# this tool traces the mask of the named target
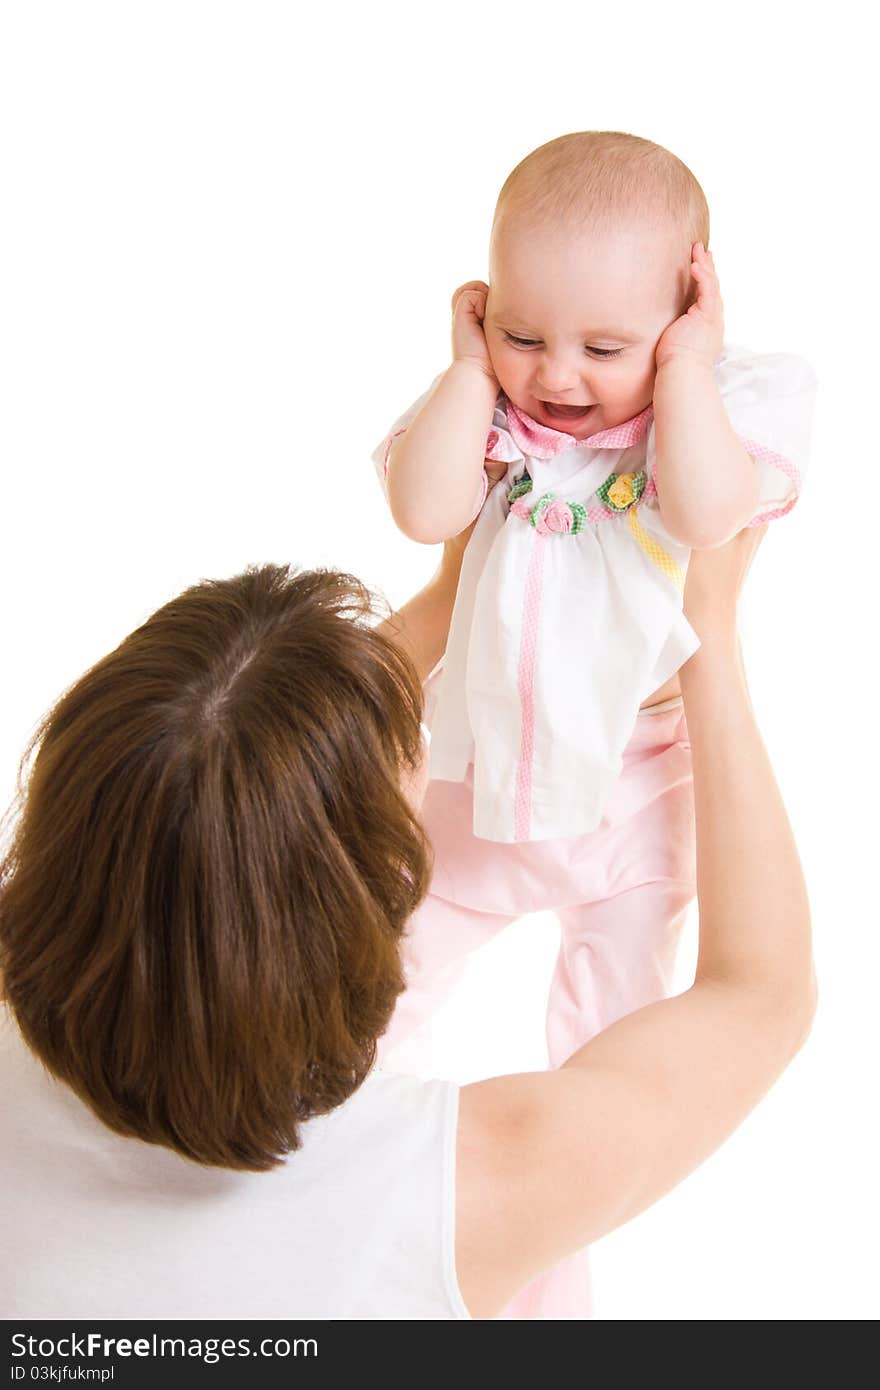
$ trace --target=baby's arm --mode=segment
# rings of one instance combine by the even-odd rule
[[[482,327],[487,287],[474,281],[458,289],[453,298],[453,362],[406,431],[393,442],[388,459],[387,492],[392,516],[404,534],[421,543],[437,543],[459,534],[473,519],[482,489],[487,434],[490,428],[499,387],[491,367]]]
[[[758,501],[758,479],[754,463],[730,424],[713,370],[723,339],[723,313],[720,292],[711,255],[697,242],[693,252],[692,271],[697,282],[697,302],[665,331],[656,347],[657,370],[654,388],[654,419],[658,500],[664,525],[675,538],[691,548],[712,548],[724,544],[746,525],[755,513]]]

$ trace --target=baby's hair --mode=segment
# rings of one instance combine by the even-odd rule
[[[521,216],[538,223],[558,220],[583,224],[601,231],[626,221],[649,221],[655,226],[672,222],[690,242],[701,241],[707,246],[709,237],[709,213],[706,198],[698,181],[684,163],[664,147],[634,135],[611,131],[586,131],[563,135],[535,149],[514,168],[502,187],[496,207],[493,226],[497,226],[502,216]]]

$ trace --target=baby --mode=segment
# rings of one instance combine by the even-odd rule
[[[611,131],[563,135],[536,150],[512,171],[499,196],[490,241],[490,285],[470,281],[453,295],[452,364],[395,424],[374,455],[396,524],[415,541],[440,542],[476,522],[466,553],[444,662],[431,684],[431,782],[423,816],[436,853],[432,892],[413,922],[407,943],[407,987],[384,1043],[383,1060],[400,1068],[424,1068],[424,1024],[454,983],[468,953],[521,914],[552,907],[560,920],[563,941],[548,1003],[548,1050],[553,1066],[618,1017],[670,992],[677,937],[695,888],[690,757],[676,673],[699,644],[682,611],[683,581],[691,548],[720,546],[741,529],[784,515],[795,503],[806,458],[814,385],[811,369],[797,357],[724,347],[721,293],[710,251],[707,200],[693,175],[674,155],[647,140]],[[509,1316],[587,1317],[589,1292],[583,1261],[523,1295]]]

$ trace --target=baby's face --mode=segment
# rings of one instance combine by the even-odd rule
[[[558,227],[537,227],[519,222],[510,227],[497,226],[492,243],[489,292],[484,326],[489,353],[497,379],[508,398],[533,419],[581,439],[629,420],[651,403],[655,372],[655,349],[662,332],[682,311],[689,284],[690,249],[671,234],[633,226],[608,234]]]

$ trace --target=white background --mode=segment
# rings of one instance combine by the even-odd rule
[[[448,296],[462,280],[487,276],[486,243],[495,196],[508,170],[534,146],[571,129],[634,131],[672,148],[706,188],[731,340],[761,350],[794,350],[812,361],[821,384],[808,493],[792,515],[772,528],[753,571],[744,618],[751,689],[802,851],[814,909],[821,1008],[810,1043],[769,1097],[720,1154],[657,1207],[595,1248],[597,1316],[608,1319],[863,1319],[876,1316],[877,1012],[875,593],[878,543],[873,520],[877,451],[874,63],[862,6],[773,4],[593,6],[583,3],[343,4],[315,15],[296,3],[27,3],[5,3],[0,34],[2,369],[0,374],[3,642],[0,796],[12,796],[18,756],[37,718],[66,685],[183,585],[267,559],[349,568],[400,602],[430,574],[437,555],[399,536],[387,514],[367,455],[390,423],[448,361]],[[459,1078],[541,1064],[543,992],[556,944],[553,918],[522,921],[477,961],[439,1025],[436,1066]],[[682,960],[682,987],[693,960],[693,922]]]

